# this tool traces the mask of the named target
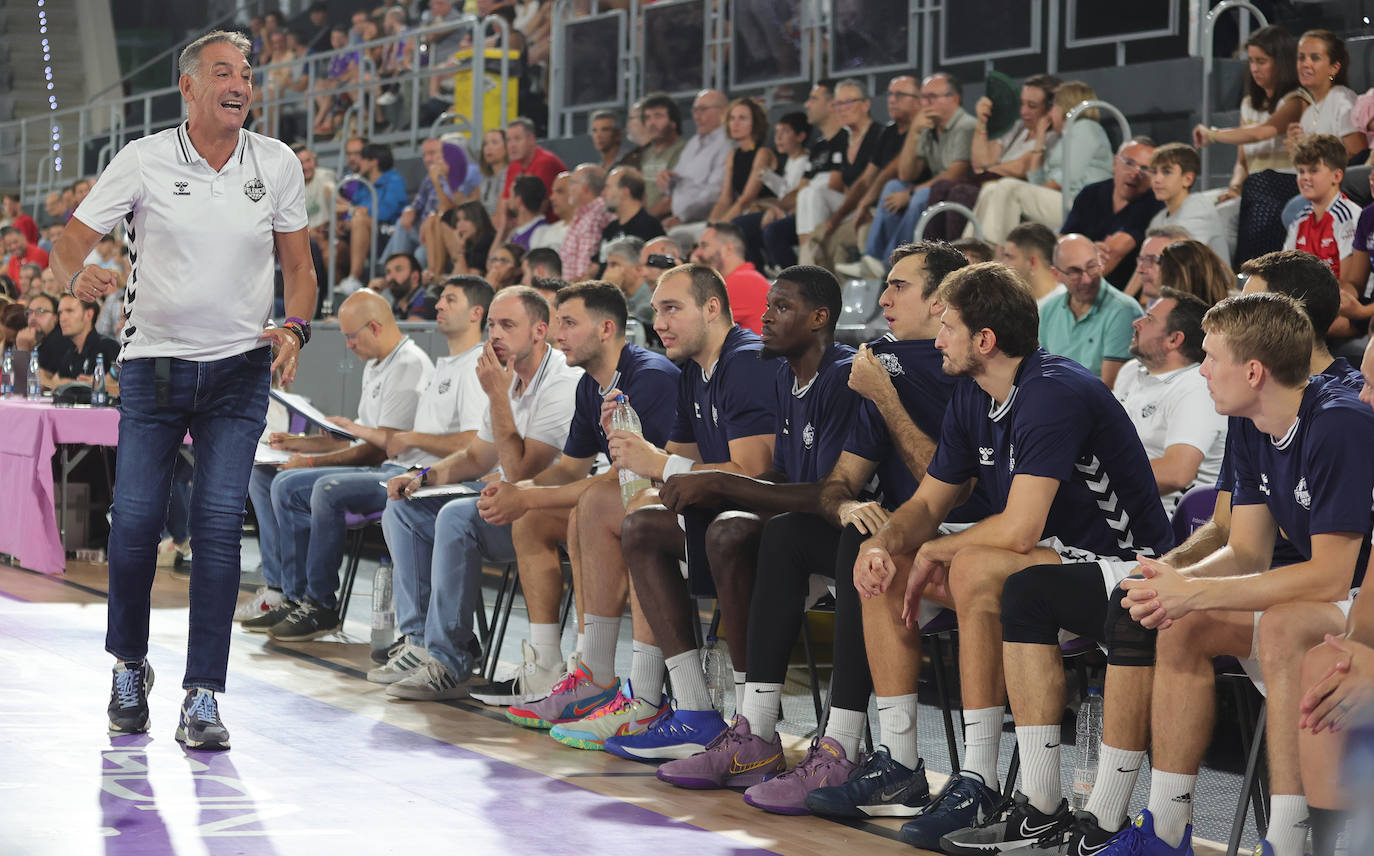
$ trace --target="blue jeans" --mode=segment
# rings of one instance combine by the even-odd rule
[[[473,637],[473,616],[478,605],[483,561],[500,564],[516,560],[510,526],[492,526],[478,516],[475,496],[450,500],[436,498],[388,501],[382,520],[384,533],[393,561],[393,585],[398,631],[425,648],[437,660],[461,677],[474,666],[466,645]]]
[[[764,252],[769,262],[779,267],[787,267],[796,265],[798,261],[797,248],[796,215],[787,215],[764,227],[762,231]]]
[[[178,543],[184,543],[190,538],[189,523],[191,485],[193,465],[180,450],[176,457],[166,521],[164,532]]]
[[[276,466],[254,466],[250,477],[249,494],[258,526],[259,549],[264,580],[268,587],[279,590],[283,588],[283,578],[280,556],[280,540],[276,518],[271,499],[272,482],[281,471]]]
[[[154,358],[125,361],[121,375],[121,416],[109,551],[109,586],[106,651],[123,660],[138,660],[147,656],[151,592],[159,537],[166,517],[176,459],[186,432],[191,434],[197,462],[190,503],[190,531],[195,547],[189,591],[190,608],[187,658],[183,687],[224,691],[230,638],[240,572],[240,544],[248,486],[256,444],[265,426],[272,351],[264,347],[240,355],[204,363],[171,358],[163,403],[157,401]]]
[[[405,471],[403,466],[386,464],[380,467],[338,467],[304,468],[282,471],[271,483],[271,500],[278,526],[283,593],[288,599],[299,602],[305,597],[328,609],[336,609],[339,574],[347,531],[345,517],[347,512],[363,515],[381,512],[387,503],[386,488],[379,483]]]
[[[912,191],[910,200],[906,208],[900,213],[889,212],[880,201],[891,193],[909,189],[908,183],[893,179],[885,185],[879,197],[879,201],[868,236],[865,254],[885,262],[896,246],[912,241],[916,224],[928,203],[930,190],[928,186]]]
[[[427,254],[420,237],[418,225],[420,217],[416,216],[417,227],[409,230],[402,228],[398,222],[393,233],[378,256],[378,260],[384,260],[397,253],[412,253],[423,266],[427,263]]]

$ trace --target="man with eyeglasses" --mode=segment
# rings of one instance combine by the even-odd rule
[[[1126,287],[1135,269],[1137,252],[1151,219],[1164,206],[1152,194],[1149,166],[1156,145],[1149,137],[1137,136],[1122,144],[1114,158],[1112,178],[1086,185],[1079,193],[1060,231],[1061,235],[1082,234],[1098,244],[1106,279],[1119,289]]]
[[[1165,248],[1176,241],[1188,240],[1192,237],[1184,227],[1174,225],[1150,228],[1145,234],[1145,239],[1139,250],[1134,273],[1123,290],[1126,295],[1139,299],[1147,304],[1160,296],[1162,284],[1159,277],[1159,268],[1160,256]]]
[[[1100,377],[1109,387],[1113,386],[1122,365],[1129,359],[1134,320],[1143,314],[1138,303],[1112,286],[1103,278],[1104,268],[1100,249],[1083,234],[1066,234],[1058,240],[1053,263],[1056,274],[1066,287],[1066,291],[1052,298],[1040,309],[1040,345],[1051,353],[1072,359]]]
[[[30,298],[26,311],[27,326],[18,332],[15,346],[20,350],[37,350],[41,369],[48,372],[56,371],[61,357],[70,343],[57,326],[58,300],[44,292]]]
[[[718,196],[732,146],[724,128],[724,118],[728,102],[726,96],[718,90],[702,90],[693,101],[692,114],[696,135],[686,141],[675,165],[658,173],[655,178],[659,190],[671,197],[671,215],[662,221],[666,229],[686,223],[697,223],[705,220]]]

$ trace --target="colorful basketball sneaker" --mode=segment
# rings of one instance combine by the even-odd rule
[[[820,787],[842,784],[848,780],[856,768],[838,742],[827,736],[817,741],[813,741],[803,761],[793,769],[749,788],[742,797],[746,803],[772,813],[794,815],[811,814],[805,802],[808,794]]]
[[[558,724],[577,721],[614,699],[618,692],[620,683],[617,677],[608,687],[593,683],[591,675],[575,652],[569,660],[569,674],[555,685],[550,695],[538,701],[508,708],[505,715],[512,722],[527,728],[549,729]]]
[[[681,788],[702,789],[755,786],[783,772],[785,768],[780,736],[775,733],[772,741],[767,741],[752,733],[747,719],[742,715],[737,715],[730,727],[721,732],[704,750],[689,757],[664,763],[658,768],[657,777],[661,780]]]
[[[698,711],[694,710],[670,709],[657,719],[641,733],[607,738],[603,748],[609,753],[632,760],[658,762],[688,758],[707,749],[727,728],[722,716],[715,710]]]
[[[614,698],[582,719],[553,726],[549,735],[559,742],[574,748],[596,751],[603,751],[606,738],[641,733],[650,725],[671,708],[664,696],[657,707],[646,700],[633,697],[631,686],[627,679]]]

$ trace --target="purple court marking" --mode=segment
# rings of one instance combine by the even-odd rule
[[[184,653],[156,644],[162,632],[181,629],[185,611],[175,611],[175,626],[155,611],[152,663],[160,671],[152,696],[152,731],[146,735],[106,737],[102,708],[110,678],[102,648],[104,610],[73,604],[14,604],[0,599],[0,659],[27,664],[0,676],[0,758],[0,818],[8,845],[28,854],[103,852],[147,856],[202,850],[212,854],[345,853],[405,852],[455,844],[473,853],[586,853],[623,840],[666,853],[723,854],[771,853],[643,808],[244,676],[236,671],[222,705],[236,747],[228,753],[187,752],[172,739]],[[347,689],[375,693],[380,689],[349,678]]]

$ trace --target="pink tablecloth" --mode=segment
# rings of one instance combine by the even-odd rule
[[[51,403],[4,398],[0,403],[0,552],[17,557],[23,567],[49,574],[62,574],[65,567],[65,558],[55,510],[52,460],[58,444],[117,445],[119,414],[115,408],[56,408]]]

